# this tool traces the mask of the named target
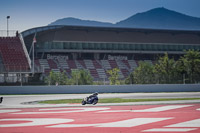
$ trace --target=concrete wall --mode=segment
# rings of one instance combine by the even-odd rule
[[[195,92],[199,91],[200,93],[200,84],[180,84],[160,85],[161,84],[157,85],[111,85],[78,85],[80,86],[72,85],[74,86],[69,85],[63,86],[0,86],[0,94],[64,94],[83,93],[91,93],[95,92],[104,93],[129,93],[148,92]]]

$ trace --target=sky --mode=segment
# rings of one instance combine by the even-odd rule
[[[6,17],[10,15],[9,24],[9,30],[17,30],[21,32],[28,29],[47,25],[59,19],[69,17],[73,17],[86,20],[92,20],[104,22],[108,22],[115,23],[125,19],[137,13],[144,12],[157,7],[162,7],[182,13],[188,15],[195,17],[200,17],[200,0],[0,0],[0,30],[7,30],[7,21]]]

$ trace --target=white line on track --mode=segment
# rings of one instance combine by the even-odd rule
[[[28,121],[26,122],[15,124],[4,124],[0,125],[0,127],[17,127],[32,126],[39,126],[43,125],[56,124],[70,122],[75,121],[71,119],[64,119],[48,118],[21,118],[17,119],[0,119],[0,121],[20,121],[18,122],[23,121]]]
[[[152,128],[154,129],[150,129],[142,131],[143,132],[186,132],[198,129],[196,128]]]
[[[132,112],[132,110],[107,110],[103,111],[100,111],[96,113],[111,113],[124,112]]]
[[[7,113],[14,112],[18,112],[22,110],[0,110],[0,113]]]
[[[167,126],[165,127],[200,127],[200,119],[197,119],[193,120],[185,122],[180,123]]]
[[[165,106],[152,108],[139,110],[133,110],[133,112],[158,112],[170,110],[175,109],[187,107],[194,106],[192,105],[167,105],[169,106]]]
[[[44,109],[40,109],[40,111],[36,112],[27,112],[13,113],[14,114],[46,114],[53,113],[51,114],[62,113],[68,113],[83,112],[93,111],[106,110],[111,108],[79,108],[73,107],[75,108],[56,108]],[[39,112],[41,111],[49,111],[47,112]]]
[[[98,127],[133,127],[142,125],[151,123],[156,122],[162,121],[164,120],[173,119],[171,118],[133,118],[135,119],[131,119],[120,121],[107,123],[103,123],[87,124],[63,124],[51,126],[47,126],[50,127],[56,128],[65,127],[67,128],[72,127],[91,127],[89,126]]]
[[[192,106],[194,105],[166,105],[168,106],[163,106],[159,107],[151,108],[139,110],[131,110],[133,109],[127,110],[110,110],[100,111],[96,113],[108,113],[123,112],[158,112],[170,110],[175,109],[187,107]]]

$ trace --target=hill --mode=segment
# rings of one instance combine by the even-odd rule
[[[143,28],[162,29],[172,29],[191,30],[200,30],[200,18],[197,18],[189,16],[173,11],[169,10],[165,8],[156,8],[145,12],[136,14],[128,18],[117,23],[116,22],[116,26],[121,27],[126,27]]]
[[[193,17],[164,8],[156,8],[142,13],[138,13],[130,17],[115,24],[103,22],[94,21],[77,19],[78,18],[65,18],[57,20],[56,21],[51,23],[50,25],[69,25],[88,26],[107,27],[117,27],[136,28],[141,28],[160,29],[164,29],[183,30],[200,30],[200,18]]]
[[[69,25],[84,26],[95,26],[104,27],[108,27],[113,25],[114,24],[110,23],[95,21],[87,20],[83,20],[76,18],[68,17],[70,18],[65,18],[57,20],[54,22],[53,22],[50,24],[48,25]]]

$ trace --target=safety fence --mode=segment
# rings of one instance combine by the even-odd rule
[[[75,85],[55,86],[0,86],[0,94],[72,94],[91,93],[95,92],[104,93],[128,93],[155,92],[200,92],[200,84],[159,84],[157,85]]]

